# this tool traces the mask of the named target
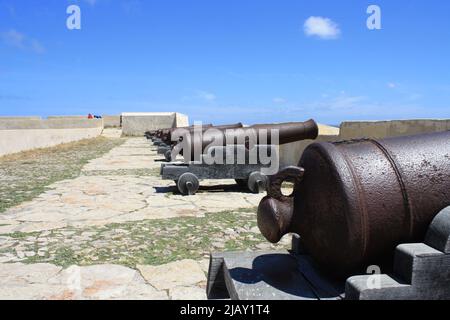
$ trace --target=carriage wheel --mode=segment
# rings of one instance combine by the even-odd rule
[[[193,195],[198,191],[199,187],[199,181],[196,175],[188,172],[183,174],[179,177],[177,184],[178,189],[182,195]]]
[[[164,153],[165,159],[167,162],[171,162],[172,160],[172,150],[168,149],[170,150],[168,150]]]
[[[249,176],[248,183],[247,185],[249,190],[254,193],[259,193],[265,191],[267,187],[268,181],[268,177],[261,173],[262,172],[254,171],[256,172],[252,172]]]

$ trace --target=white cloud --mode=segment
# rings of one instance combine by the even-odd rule
[[[34,39],[30,41],[30,47],[35,53],[42,54],[46,51],[44,46],[38,41]]]
[[[400,100],[394,101],[381,101],[373,99],[367,96],[355,95],[350,95],[342,92],[335,95],[320,98],[314,101],[307,101],[283,108],[283,110],[287,115],[292,114],[304,114],[305,117],[310,116],[332,124],[345,120],[375,120],[398,119],[424,117],[427,113],[427,109],[422,106],[415,100],[411,100],[406,97]]]
[[[304,31],[307,36],[316,36],[322,39],[337,39],[341,33],[338,25],[330,19],[322,17],[311,16],[305,21],[304,26]]]
[[[24,34],[13,29],[5,32],[0,33],[0,37],[4,44],[9,45],[9,46],[24,50],[28,50],[38,54],[41,54],[45,52],[45,48],[38,40],[28,37]]]
[[[327,99],[321,103],[318,107],[324,109],[339,111],[343,111],[356,110],[356,111],[360,108],[362,104],[367,102],[367,98],[363,96],[350,96],[344,93],[346,92],[341,92],[341,94],[337,96],[330,99]]]
[[[387,86],[392,89],[396,88],[397,86],[397,84],[395,83],[389,82],[391,83],[387,83]]]
[[[215,101],[216,99],[216,95],[212,93],[204,91],[198,91],[197,94],[197,98],[210,102]]]
[[[280,97],[276,97],[271,100],[275,103],[280,104],[286,103],[288,101],[285,99]]]
[[[24,48],[25,35],[13,29],[3,33],[2,32],[1,37],[4,43],[11,46],[18,48]]]

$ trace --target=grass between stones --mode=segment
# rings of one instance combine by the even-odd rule
[[[127,175],[136,176],[152,176],[159,177],[160,175],[160,168],[150,168],[148,169],[129,169],[107,170],[97,170],[83,171],[82,175],[87,176],[106,176],[110,175],[117,176],[123,176]]]
[[[5,244],[0,248],[0,257],[13,254],[15,256],[10,262],[36,263],[43,262],[51,263],[65,267],[75,264],[80,265],[87,265],[107,263],[117,264],[134,267],[138,264],[158,265],[186,258],[200,260],[208,257],[211,251],[225,251],[275,249],[289,248],[289,244],[285,241],[278,245],[271,245],[261,236],[256,225],[256,208],[210,213],[201,218],[189,217],[131,222],[96,227],[68,228],[29,234],[2,235]]]
[[[99,157],[113,148],[122,144],[125,140],[117,138],[96,137],[98,138],[88,139],[72,143],[65,144],[54,147],[24,152],[8,156],[0,157],[0,213],[11,207],[15,206],[23,202],[28,201],[46,191],[48,186],[53,183],[62,180],[74,178],[80,175],[81,169],[89,160]]]

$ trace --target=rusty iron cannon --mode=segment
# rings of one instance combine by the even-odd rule
[[[190,131],[194,129],[194,126],[186,126],[188,127],[166,128],[148,131],[144,134],[147,138],[154,139],[152,140],[156,141],[155,145],[163,145],[168,146],[173,144],[174,143],[171,138],[172,133],[176,130],[179,129],[184,129]],[[202,127],[208,128],[212,127],[212,124],[206,124]]]
[[[389,265],[395,248],[399,243],[423,241],[425,233],[434,216],[450,204],[450,131],[437,133],[391,138],[381,140],[369,139],[332,143],[314,143],[305,150],[298,166],[285,168],[272,178],[268,188],[268,195],[260,202],[258,210],[258,225],[262,234],[271,242],[277,243],[285,233],[296,233],[300,235],[302,245],[321,269],[333,276],[345,276],[363,271],[370,265]],[[294,190],[291,196],[286,196],[281,193],[281,184],[285,181],[295,182]]]
[[[199,158],[203,154],[208,153],[208,149],[215,146],[238,145],[245,145],[248,150],[257,145],[263,144],[268,145],[276,144],[280,145],[307,139],[316,139],[318,135],[318,125],[313,119],[303,122],[294,122],[275,124],[258,124],[243,128],[242,126],[233,128],[234,127],[227,128],[213,127],[203,131],[193,131],[180,137],[180,141],[185,142],[178,145],[179,152],[183,154],[186,148],[190,156],[185,160],[193,161]],[[274,132],[276,132],[277,141],[272,141]]]
[[[318,124],[313,120],[304,122],[264,125],[257,125],[250,127],[228,130],[208,130],[204,132],[205,139],[197,132],[183,136],[189,140],[182,142],[195,149],[194,143],[199,143],[200,147],[199,160],[195,159],[196,154],[191,152],[190,156],[184,153],[185,163],[170,163],[161,165],[161,175],[163,179],[175,181],[180,192],[185,195],[191,195],[196,193],[199,187],[199,180],[206,179],[234,179],[240,187],[245,187],[252,192],[258,193],[266,189],[267,176],[275,174],[279,168],[279,161],[277,145],[308,139],[316,139],[318,135]],[[174,146],[174,153],[181,144]],[[272,135],[275,131],[276,138],[272,139]]]
[[[162,143],[162,138],[164,130],[168,130],[166,129],[156,129],[158,130],[149,131],[144,134],[151,139],[155,145],[158,145]]]
[[[164,129],[161,135],[161,138],[163,142],[167,145],[172,145],[176,143],[178,141],[173,141],[172,136],[173,133],[180,129],[190,132],[194,131],[195,127],[196,126],[189,126],[185,127],[179,127]],[[205,131],[208,128],[210,128],[214,125],[210,124],[205,124],[201,126],[203,127]]]
[[[147,139],[151,139],[155,137],[156,137],[156,136],[158,132],[158,130],[148,130],[150,131],[146,131],[144,134],[144,135]]]
[[[184,137],[187,135],[192,135],[194,132],[199,131],[203,133],[208,130],[212,129],[219,130],[235,129],[244,127],[242,123],[233,124],[214,126],[210,124],[198,126],[194,126],[177,128],[172,128],[168,131],[167,135],[163,141],[164,144],[158,148],[158,154],[164,154],[166,161],[168,162],[172,161],[173,156],[172,151],[175,145],[183,141]]]
[[[183,127],[168,128],[159,130],[157,136],[164,144],[168,146],[173,145],[179,142],[179,137],[174,139],[173,136],[174,132],[192,133],[199,128],[203,132],[209,129],[214,128],[218,130],[223,130],[243,127],[242,123],[235,124],[215,126],[211,124],[203,124],[200,126],[195,126],[195,125]]]
[[[198,126],[192,126],[184,128],[175,128],[171,129],[169,138],[171,139],[171,144],[177,144],[185,139],[186,135],[191,136],[195,134],[201,132],[203,135],[207,131],[212,129],[216,130],[223,131],[230,129],[234,129],[243,128],[243,124],[239,122],[239,123],[223,125],[214,126],[210,124]],[[177,133],[179,134],[175,137],[172,135],[176,135]],[[182,129],[181,131],[177,131],[178,129]]]

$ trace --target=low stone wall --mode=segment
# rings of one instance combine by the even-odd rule
[[[57,129],[80,128],[96,128],[100,127],[103,128],[103,119],[96,119],[58,118],[51,118],[45,120],[27,119],[17,118],[9,120],[0,119],[0,130],[35,129]]]
[[[0,123],[3,120],[15,120],[19,119],[26,120],[40,120],[43,119],[39,116],[31,116],[17,117],[19,116],[12,117],[0,116]]]
[[[104,128],[117,128],[121,127],[121,116],[119,115],[104,115],[102,116],[104,124]]]
[[[34,149],[41,148],[50,147],[61,144],[99,136],[103,130],[103,121],[100,119],[68,119],[66,118],[41,120],[24,118],[18,118],[10,119],[0,118],[0,156],[11,154]]]
[[[61,116],[48,116],[47,119],[88,119],[88,116],[86,115],[65,115]]]
[[[104,128],[117,128],[121,127],[121,115],[102,115],[103,122],[104,124]],[[56,119],[60,120],[64,119],[69,120],[78,119],[76,120],[83,119],[88,119],[88,115],[73,115],[69,116],[50,116],[46,118],[50,120]]]
[[[444,131],[450,130],[450,119],[435,120],[429,119],[417,119],[415,120],[370,121],[348,121],[344,122],[340,125],[340,129],[334,127],[319,125],[319,136],[315,141],[309,140],[301,141],[280,146],[280,167],[298,164],[303,152],[308,145],[314,142],[326,141],[330,142],[363,138],[372,138],[381,139],[389,137],[401,136]]]
[[[166,112],[162,113],[122,113],[122,131],[124,136],[143,136],[146,131],[160,129],[184,126],[188,125],[188,117],[182,114],[173,112]]]
[[[450,120],[445,119],[443,120],[419,119],[417,120],[403,120],[381,121],[353,121],[343,122],[340,127],[340,136],[342,140],[361,138],[375,138],[380,139],[388,137],[401,136],[450,130]]]
[[[189,126],[189,121],[188,116],[185,115],[180,113],[176,113],[175,116],[175,126],[178,127],[185,127]]]

